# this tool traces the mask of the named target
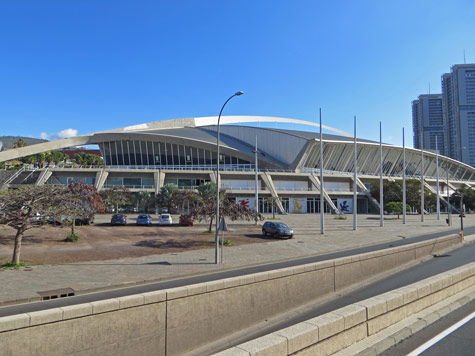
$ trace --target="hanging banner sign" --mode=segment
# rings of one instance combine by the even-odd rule
[[[343,214],[352,214],[353,212],[353,201],[352,199],[338,198],[337,201],[337,207],[339,211]]]
[[[294,214],[307,213],[307,199],[305,198],[291,198],[289,199],[290,207],[289,205],[290,211],[290,212]]]
[[[246,197],[244,198],[236,198],[236,204],[243,206],[245,206],[252,210],[255,210],[255,198],[253,197]]]

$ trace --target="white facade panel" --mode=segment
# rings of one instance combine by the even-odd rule
[[[350,184],[350,182],[335,182],[325,181],[324,179],[324,189],[329,192],[333,192],[337,191],[346,192],[351,191]]]
[[[273,180],[274,185],[277,191],[278,190],[307,190],[308,188],[308,183],[304,181],[291,181]]]
[[[255,180],[238,180],[222,179],[221,182],[222,188],[226,189],[245,190],[249,189],[250,190],[255,189]],[[258,186],[260,189],[259,180],[258,182]]]

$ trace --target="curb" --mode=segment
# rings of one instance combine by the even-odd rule
[[[369,337],[364,340],[353,345],[332,355],[334,356],[374,356],[380,354],[404,340],[410,337],[426,327],[436,322],[443,317],[474,300],[475,300],[475,286],[473,286],[437,304],[411,316],[411,317],[403,320],[383,330],[379,333]]]

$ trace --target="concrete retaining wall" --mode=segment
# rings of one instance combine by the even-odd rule
[[[216,354],[214,356],[261,356],[268,355],[279,356],[296,355],[300,356],[313,355],[330,355],[351,345],[386,328],[467,288],[475,285],[475,262],[450,271],[363,301],[338,309],[334,311],[253,340]]]
[[[458,235],[454,235],[428,241],[360,255],[277,270],[137,295],[0,318],[0,355],[113,355],[148,354],[172,356],[179,355],[265,320],[375,275],[447,248],[460,242]],[[345,330],[360,337],[364,329],[359,322],[344,322]],[[335,330],[341,331],[341,320],[333,323]],[[363,316],[365,306],[359,306],[357,314]]]

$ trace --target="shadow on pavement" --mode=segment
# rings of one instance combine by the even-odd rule
[[[170,248],[177,248],[184,249],[192,247],[210,246],[210,243],[206,241],[201,241],[185,240],[181,241],[169,239],[165,241],[159,240],[144,240],[136,243],[134,246],[142,247],[159,248],[169,249]]]
[[[285,238],[283,238],[272,236],[265,236],[261,234],[246,234],[245,237],[251,238],[255,238],[269,240],[285,240]]]

